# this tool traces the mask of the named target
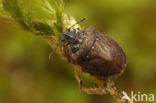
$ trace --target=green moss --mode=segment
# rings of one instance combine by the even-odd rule
[[[60,36],[60,35],[63,31],[65,29],[74,23],[76,22],[75,21],[75,19],[72,19],[69,20],[64,12],[64,4],[62,0],[57,0],[52,2],[54,3],[47,1],[49,0],[39,0],[39,2],[38,4],[36,3],[37,6],[45,12],[45,14],[48,14],[51,19],[37,19],[31,16],[32,12],[22,4],[22,1],[19,2],[18,0],[3,0],[2,4],[3,6],[4,11],[5,11],[16,21],[26,30],[31,31],[32,33],[53,39],[59,40]],[[0,14],[3,15],[5,14]],[[72,21],[74,20],[74,22]]]

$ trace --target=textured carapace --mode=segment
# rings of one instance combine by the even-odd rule
[[[102,79],[109,78],[113,78],[118,76],[122,74],[124,71],[126,67],[126,57],[121,47],[112,39],[104,34],[98,32],[92,28],[90,27],[87,28],[82,30],[77,31],[79,32],[74,31],[76,30],[72,31],[69,30],[64,32],[63,31],[62,38],[65,43],[64,47],[63,45],[63,50],[64,54],[68,59],[69,63],[76,64],[80,66],[81,66],[83,72],[86,72],[92,75]],[[67,36],[69,37],[64,37]]]
[[[103,79],[110,78],[114,78],[121,75],[124,71],[126,67],[126,57],[121,47],[112,39],[106,35],[99,32],[90,27],[86,28],[80,31],[78,27],[77,30],[73,29],[74,26],[85,20],[85,18],[84,18],[80,20],[80,21],[73,25],[62,33],[62,40],[56,45],[62,44],[63,53],[67,58],[69,63],[79,65],[84,73],[85,72],[86,72],[96,77]],[[50,57],[53,55],[56,50],[58,46],[57,46],[51,54]],[[72,27],[72,31],[71,29]]]

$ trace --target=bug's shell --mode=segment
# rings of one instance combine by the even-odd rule
[[[85,29],[81,31],[79,31],[84,33],[83,41],[80,45],[79,49],[76,53],[72,53],[70,49],[71,48],[66,49],[65,54],[70,62],[70,63],[75,64],[77,64],[82,67],[83,72],[87,72],[90,74],[99,78],[104,78],[102,79],[109,78],[113,78],[118,76],[122,74],[124,71],[126,67],[126,57],[121,47],[113,40],[109,37],[101,33],[100,33],[93,29],[89,27]]]

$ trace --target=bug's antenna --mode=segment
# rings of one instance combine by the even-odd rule
[[[69,29],[73,27],[78,24],[79,24],[85,20],[86,18],[85,17],[79,21],[71,26],[72,27],[67,28]]]

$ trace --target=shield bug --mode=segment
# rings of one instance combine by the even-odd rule
[[[121,75],[124,71],[126,67],[126,58],[125,54],[122,49],[118,44],[118,43],[106,35],[96,31],[96,30],[90,27],[88,27],[84,29],[76,31],[74,28],[71,32],[71,30],[75,25],[85,20],[85,18],[73,25],[62,33],[62,39],[60,43],[58,44],[62,44],[63,48],[63,52],[64,54],[67,58],[69,62],[69,63],[79,65],[84,73],[85,72],[86,72],[92,75],[101,79],[114,78]],[[56,48],[55,49],[52,54],[55,52]]]

